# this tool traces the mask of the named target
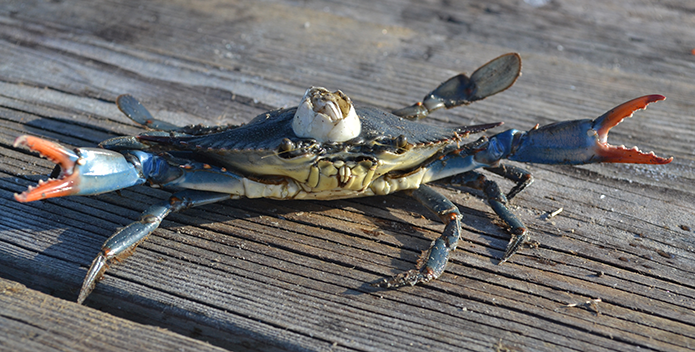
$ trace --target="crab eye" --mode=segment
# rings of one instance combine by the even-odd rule
[[[396,139],[396,143],[398,148],[405,148],[407,144],[407,137],[403,135],[399,135]]]
[[[290,139],[286,138],[284,138],[279,146],[279,153],[291,152],[292,151],[295,149],[295,145]]]
[[[398,149],[399,154],[404,152],[410,149],[410,145],[408,143],[407,137],[404,135],[399,135],[395,140],[396,145]]]

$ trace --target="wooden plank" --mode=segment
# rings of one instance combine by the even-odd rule
[[[224,349],[156,327],[139,324],[60,299],[27,288],[21,284],[0,278],[0,300],[2,304],[0,310],[0,348],[9,351],[41,351],[46,350],[95,351],[175,350],[184,351],[224,351]]]
[[[124,349],[161,349],[170,346],[197,346],[189,337],[231,350],[436,351],[483,350],[566,351],[686,350],[695,348],[695,261],[694,257],[695,145],[693,45],[682,39],[694,37],[694,9],[689,2],[603,1],[589,7],[582,1],[552,1],[538,8],[519,1],[408,2],[403,0],[299,3],[270,0],[255,4],[228,1],[99,1],[67,0],[59,2],[11,1],[0,5],[0,215],[0,276],[27,287],[27,295],[6,294],[0,343],[40,350],[87,349],[80,336],[128,341]],[[465,237],[443,276],[434,283],[393,291],[373,290],[367,283],[412,267],[420,253],[443,228],[436,218],[404,195],[328,202],[253,200],[221,203],[174,214],[124,263],[112,267],[82,309],[69,302],[75,299],[87,268],[104,240],[119,227],[133,222],[148,205],[167,198],[168,192],[142,187],[94,197],[77,197],[22,204],[11,197],[50,172],[53,164],[11,144],[17,134],[32,133],[75,146],[93,146],[105,139],[142,130],[119,113],[113,104],[117,95],[129,92],[139,98],[159,118],[175,123],[240,124],[269,109],[293,105],[311,85],[343,90],[358,103],[389,109],[411,104],[445,79],[460,71],[471,71],[493,57],[514,51],[522,53],[524,74],[512,89],[469,107],[436,113],[423,123],[455,125],[499,121],[519,130],[560,120],[596,117],[619,103],[644,94],[659,93],[669,97],[611,130],[610,143],[633,145],[675,158],[671,164],[660,166],[620,165],[559,166],[526,165],[538,182],[514,201],[514,210],[528,226],[537,246],[525,247],[508,264],[497,265],[509,237],[479,195],[446,184],[437,187],[460,207],[465,219]],[[107,322],[97,335],[88,330],[94,315]],[[165,328],[136,332],[137,323]],[[49,335],[22,345],[37,330]],[[153,331],[153,339],[130,340]],[[54,303],[36,307],[37,297]],[[561,207],[563,211],[550,220],[547,215]],[[499,180],[505,190],[512,184]]]

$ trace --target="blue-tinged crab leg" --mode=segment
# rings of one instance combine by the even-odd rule
[[[508,225],[512,238],[501,261],[506,261],[516,252],[527,237],[526,227],[506,206],[508,199],[494,182],[488,180],[481,174],[471,170],[483,168],[517,182],[509,193],[509,198],[515,196],[533,182],[531,174],[521,168],[500,164],[501,159],[549,164],[582,164],[602,162],[656,164],[667,164],[673,159],[658,157],[653,152],[645,153],[637,149],[607,144],[608,131],[634,112],[653,102],[665,99],[662,95],[648,95],[623,103],[594,120],[578,120],[561,122],[526,131],[509,130],[488,138],[483,137],[476,142],[440,158],[427,165],[425,179],[431,181],[454,176],[454,180],[471,187],[483,190],[491,207]],[[444,234],[437,239],[419,262],[417,270],[411,270],[373,284],[378,287],[391,288],[429,281],[438,277],[443,271],[450,254],[455,248],[461,231],[460,224],[461,214],[451,202],[425,185],[411,193],[415,198],[438,215],[446,225]]]
[[[443,107],[450,108],[462,105],[466,105],[503,91],[512,86],[520,75],[521,69],[521,59],[517,53],[509,53],[492,60],[475,71],[470,78],[464,74],[460,74],[451,78],[426,95],[422,101],[408,107],[392,111],[395,115],[410,119],[420,119],[426,117],[433,111]]]
[[[500,262],[503,263],[513,255],[527,239],[527,228],[519,218],[507,208],[508,198],[501,191],[496,182],[489,180],[482,174],[475,171],[465,173],[455,176],[452,180],[452,184],[461,184],[472,188],[481,190],[485,193],[488,203],[493,210],[508,226],[508,230],[512,237],[507,246],[505,253]],[[507,174],[502,175],[507,177]]]
[[[510,201],[534,182],[534,179],[530,172],[522,168],[507,164],[500,163],[498,166],[492,167],[485,167],[484,169],[494,173],[517,183],[506,195],[507,200]]]
[[[15,194],[15,200],[22,202],[26,202],[73,195],[95,195],[122,189],[147,182],[152,185],[182,189],[193,189],[216,192],[220,191],[239,196],[245,196],[247,190],[242,177],[219,167],[214,167],[205,163],[195,162],[180,165],[170,156],[164,153],[156,154],[135,150],[123,150],[119,152],[98,148],[81,148],[69,149],[59,144],[36,137],[24,135],[16,139],[15,146],[25,146],[58,164],[57,171],[46,181],[40,180],[38,186],[32,187],[20,194]],[[132,139],[125,137],[118,139],[126,144]],[[284,190],[281,185],[272,189],[280,193]],[[255,190],[263,187],[251,187]]]
[[[120,111],[135,122],[153,130],[167,132],[171,132],[163,135],[168,136],[172,133],[181,133],[187,135],[202,135],[219,132],[233,127],[231,126],[215,126],[193,125],[182,127],[154,118],[151,114],[137,99],[130,95],[126,94],[120,96],[116,99],[116,103]],[[137,144],[137,139],[133,137],[126,137],[122,138],[109,140],[112,148],[120,148],[119,143],[124,143],[133,145]],[[143,144],[139,144],[137,149],[146,150],[147,146]],[[110,147],[104,145],[107,149]]]
[[[411,192],[411,195],[422,204],[439,217],[446,226],[441,236],[434,241],[429,249],[423,253],[422,257],[418,261],[418,268],[404,272],[390,278],[382,279],[372,284],[374,287],[389,288],[394,288],[428,282],[437,278],[443,273],[451,253],[456,249],[462,229],[462,216],[457,207],[448,199],[428,186],[422,184],[419,188]]]
[[[130,95],[122,95],[117,98],[116,103],[121,112],[134,121],[142,125],[155,130],[166,131],[171,131],[179,129],[180,127],[167,122],[155,119],[145,107],[136,99]]]
[[[141,214],[139,221],[132,223],[114,234],[103,244],[101,251],[92,263],[83,283],[77,302],[82,304],[95,287],[97,282],[101,279],[108,266],[115,261],[121,261],[132,254],[137,246],[160,225],[162,220],[170,213],[187,209],[191,207],[213,203],[229,199],[231,195],[221,193],[191,190],[186,190],[174,194],[167,201],[151,206]]]

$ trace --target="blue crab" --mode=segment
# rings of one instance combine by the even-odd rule
[[[117,98],[118,108],[130,118],[152,130],[136,136],[112,138],[101,143],[99,148],[68,148],[40,138],[26,135],[16,138],[15,145],[25,146],[58,164],[51,177],[15,197],[20,203],[70,195],[95,195],[145,183],[175,192],[168,200],[145,209],[139,220],[118,231],[105,242],[86,275],[78,299],[82,304],[111,263],[125,258],[160,225],[163,218],[172,212],[229,199],[254,198],[326,200],[406,192],[438,216],[445,225],[443,232],[424,253],[416,268],[371,284],[386,289],[427,282],[441,276],[461,237],[462,215],[454,204],[426,183],[444,179],[483,191],[492,209],[507,225],[511,238],[501,262],[508,260],[528,237],[526,226],[507,207],[508,202],[533,182],[531,174],[520,167],[504,164],[502,160],[552,164],[580,164],[600,162],[666,164],[673,159],[607,144],[608,131],[635,111],[664,98],[660,95],[648,95],[623,103],[596,119],[559,122],[524,132],[512,129],[491,136],[468,139],[469,135],[501,125],[497,123],[449,128],[432,126],[416,122],[435,110],[469,104],[509,88],[520,75],[521,61],[518,54],[510,53],[491,60],[468,77],[462,74],[447,80],[415,104],[389,113],[375,108],[356,108],[345,94],[315,87],[309,89],[297,107],[266,112],[243,126],[197,126],[179,127],[156,119],[133,97],[126,95]],[[511,180],[516,183],[506,195],[477,169],[483,169]]]

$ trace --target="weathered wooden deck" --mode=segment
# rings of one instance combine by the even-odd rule
[[[695,126],[695,4],[690,0],[593,2],[553,0],[538,8],[520,0],[466,1],[293,1],[152,1],[21,0],[0,3],[0,350],[51,351],[135,350],[338,351],[570,351],[687,350],[695,348]],[[508,237],[481,198],[445,185],[439,188],[459,205],[466,221],[464,239],[440,281],[395,291],[377,291],[364,284],[409,268],[444,226],[404,195],[330,202],[231,201],[174,214],[125,263],[113,266],[83,307],[73,303],[88,266],[109,234],[135,220],[149,204],[167,198],[167,192],[141,187],[95,197],[78,197],[20,204],[11,197],[51,172],[53,164],[11,144],[16,135],[31,133],[75,146],[93,146],[103,139],[142,131],[115,109],[118,94],[132,93],[160,118],[177,123],[243,123],[267,109],[296,104],[306,88],[315,85],[342,90],[358,103],[393,109],[415,102],[440,82],[460,71],[469,71],[506,52],[519,52],[524,60],[523,76],[512,89],[469,107],[437,112],[425,123],[464,124],[504,120],[507,127],[524,129],[558,120],[596,117],[619,103],[644,94],[659,93],[669,97],[616,127],[609,138],[613,144],[635,145],[675,159],[665,166],[595,165],[578,167],[529,165],[537,183],[514,200],[514,210],[530,228],[536,246],[526,246],[508,263],[497,265]],[[546,215],[560,208],[565,210],[550,220]]]

